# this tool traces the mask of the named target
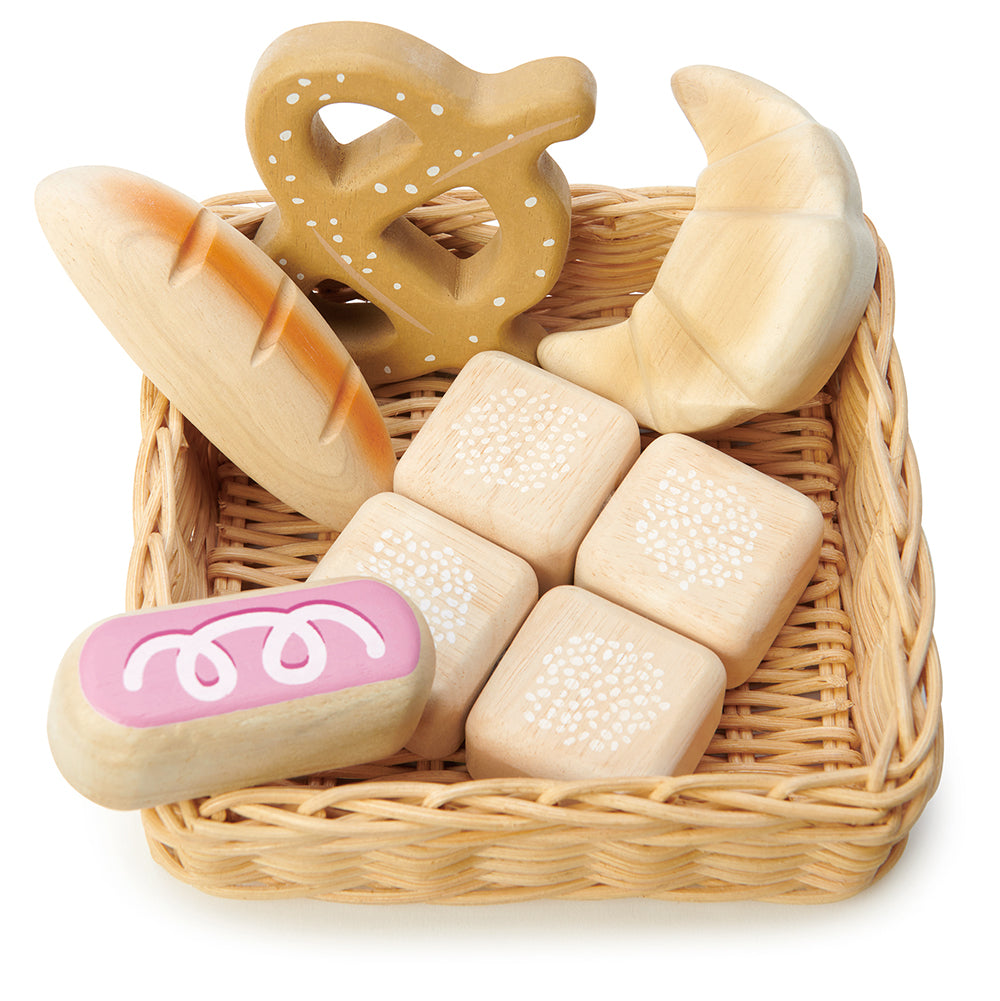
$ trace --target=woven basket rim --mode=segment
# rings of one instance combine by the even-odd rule
[[[710,770],[685,776],[569,783],[535,779],[459,780],[431,764],[422,775],[343,779],[332,787],[276,785],[143,811],[144,824],[154,857],[173,874],[208,892],[226,896],[309,896],[333,900],[485,902],[546,896],[568,897],[651,896],[690,899],[830,900],[850,896],[891,868],[938,781],[942,760],[941,672],[932,632],[934,592],[929,552],[920,527],[920,484],[907,425],[905,382],[893,340],[894,295],[890,255],[879,239],[879,263],[871,301],[846,358],[821,396],[793,416],[831,423],[834,453],[828,464],[842,478],[834,493],[845,559],[837,590],[849,628],[855,667],[845,677],[865,761],[781,774]],[[183,538],[215,539],[210,497],[180,496],[179,485],[212,450],[145,379],[140,413],[145,433],[137,464],[135,503],[136,544],[129,573],[129,603],[134,607],[190,598],[183,582],[202,571]],[[542,843],[569,829],[580,844],[610,840],[620,852],[648,841],[662,853],[727,853],[735,874],[696,873],[588,881],[567,864],[565,878],[497,867],[488,886],[476,882],[466,865],[422,884],[415,874],[430,863],[420,847],[432,842],[446,860],[448,845],[479,838],[486,855],[502,854],[501,845]],[[592,235],[605,271],[655,273],[662,259],[641,225],[677,227],[690,209],[694,189],[669,187],[621,189],[596,185],[572,185],[575,231]],[[476,242],[482,207],[476,194],[456,192],[413,214],[427,231]],[[333,864],[309,877],[286,872],[267,855],[279,845],[303,858],[327,841],[362,860],[349,875]],[[560,309],[592,275],[594,267],[584,262],[535,314],[550,329],[599,323]],[[270,203],[265,192],[242,192],[205,201],[209,207],[249,235]],[[240,586],[267,586],[279,574],[300,571],[278,546],[271,566],[242,568]],[[390,399],[380,399],[395,441],[412,433],[412,396],[399,418]],[[243,533],[282,535],[288,512],[264,506],[268,519]],[[258,489],[247,483],[224,502],[230,517],[257,501]],[[395,850],[394,870],[367,885],[357,873]],[[635,299],[608,291],[605,313],[621,316]],[[440,378],[401,387],[432,399],[443,391]],[[775,868],[783,853],[800,860],[792,876]]]

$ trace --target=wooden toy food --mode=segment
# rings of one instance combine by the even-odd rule
[[[326,527],[341,528],[364,499],[390,486],[396,457],[373,397],[343,346],[305,297],[262,250],[208,210],[157,181],[124,170],[107,167],[79,167],[58,172],[40,183],[35,200],[41,225],[55,253],[90,305],[142,370],[224,454],[276,496]]]
[[[817,568],[824,527],[821,511],[808,497],[727,455],[687,436],[671,433],[655,440],[646,448],[581,544],[576,564],[575,583],[630,608],[712,648],[725,663],[729,688],[740,684],[752,675]]]
[[[726,676],[719,658],[707,648],[585,590],[565,585],[546,592],[516,637],[471,711],[467,725],[467,768],[474,779],[524,775],[543,778],[574,779],[682,774],[693,771],[720,721]]]
[[[571,581],[577,548],[609,496],[639,454],[639,430],[633,418],[621,407],[521,360],[500,352],[485,352],[468,361],[398,463],[394,483],[395,490],[524,558],[535,570],[541,591]]]
[[[85,631],[66,652],[55,681],[48,720],[49,741],[56,763],[72,786],[99,804],[118,809],[136,809],[377,759],[399,751],[416,726],[432,683],[434,664],[433,644],[422,616],[404,596],[382,581],[355,579],[246,592],[235,598],[216,598],[117,616]]]
[[[256,166],[276,205],[261,224],[255,240],[307,292],[326,279],[337,279],[368,301],[324,311],[372,387],[439,370],[456,370],[477,351],[496,347],[532,361],[544,329],[521,313],[546,295],[562,269],[568,242],[570,214],[569,185],[545,148],[587,130],[594,114],[595,83],[588,69],[572,58],[547,58],[498,74],[477,74],[425,42],[385,25],[336,21],[295,29],[277,39],[262,56],[252,78],[247,108],[247,135]],[[404,216],[436,196],[461,186],[476,188],[494,210],[500,229],[484,248],[466,260],[456,257]],[[343,145],[329,132],[319,113],[340,102],[373,106],[395,117],[366,135]]]
[[[534,572],[524,560],[399,494],[385,493],[368,500],[334,542],[309,579],[313,581],[359,573],[387,581],[409,597],[425,617],[435,644],[436,665],[434,682],[421,721],[405,746],[428,760],[454,753],[463,743],[466,717],[484,683],[519,626],[538,599],[538,586]]]
[[[674,94],[705,147],[709,164],[698,180],[694,209],[684,221],[650,291],[639,299],[627,320],[605,328],[555,333],[540,344],[537,358],[544,367],[626,406],[641,424],[662,432],[693,432],[736,425],[761,412],[793,410],[809,401],[829,379],[857,328],[871,293],[876,264],[875,242],[863,216],[858,182],[850,158],[839,139],[781,93],[749,77],[716,67],[696,66],[679,71],[673,78]]]

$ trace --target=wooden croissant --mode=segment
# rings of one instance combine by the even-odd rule
[[[850,342],[870,298],[876,266],[876,244],[862,213],[860,190],[854,168],[841,141],[783,94],[747,76],[716,67],[696,66],[677,71],[671,82],[675,96],[705,148],[709,164],[698,178],[694,208],[683,223],[650,291],[639,298],[628,320],[603,328],[551,334],[538,347],[540,365],[628,408],[642,425],[663,432],[695,432],[734,426],[762,412],[791,410],[808,402],[829,379]]]

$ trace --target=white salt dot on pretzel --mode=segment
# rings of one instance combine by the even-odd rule
[[[308,220],[306,224],[307,226],[311,227],[315,227],[318,223],[314,220]]]
[[[405,99],[405,94],[401,92],[400,92],[396,94],[396,100],[399,101],[404,101]]]
[[[305,87],[310,86],[312,81],[307,78],[300,78],[298,81],[299,85]]]
[[[305,276],[303,273],[298,273],[297,276],[297,280],[301,281],[304,280]]]
[[[509,141],[514,139],[514,134],[508,134],[507,139]]]
[[[537,199],[535,196],[531,196],[526,199],[524,203],[526,207],[534,207],[537,203]]]
[[[391,374],[391,367],[387,365],[384,368],[384,372],[387,374]]]
[[[493,301],[494,306],[501,306],[505,304],[505,297],[499,296],[501,297],[496,297]]]
[[[282,258],[278,261],[279,265],[284,266],[288,264],[287,260],[288,259]]]
[[[291,139],[292,134],[290,130],[283,130],[279,135],[279,139],[286,142]]]
[[[544,240],[542,245],[546,247],[550,247],[555,245],[555,240],[552,238],[548,238]]]
[[[343,73],[339,73],[336,77],[337,82],[342,83],[343,83],[345,79],[345,75]]]
[[[337,243],[339,243],[343,242],[343,236],[339,234],[337,234],[333,236],[333,241]]]
[[[367,255],[367,259],[372,260],[377,259],[377,253],[375,252],[369,252]]]
[[[292,174],[290,174],[285,176],[284,180],[287,182],[292,182],[296,180],[296,175]]]
[[[454,152],[455,157],[460,157],[463,155],[462,150],[458,149],[454,150]]]
[[[432,355],[429,355],[425,357],[424,361],[427,362],[432,362],[436,361],[436,356]]]
[[[334,226],[338,225],[339,220],[335,217],[334,217],[329,220],[331,225],[335,225]]]
[[[394,291],[395,290],[400,290],[402,286],[401,285],[401,284],[397,282],[393,284]]]
[[[441,116],[444,111],[443,107],[439,104],[432,104],[430,109],[433,114],[437,116]]]
[[[417,186],[413,184],[407,184],[404,189],[407,193],[412,194],[416,194],[418,190]]]
[[[436,166],[430,166],[426,172],[428,176],[433,177],[438,175],[440,171],[440,167]]]
[[[325,93],[320,96],[319,100],[322,101],[327,101],[331,100],[331,96],[329,93]]]
[[[277,159],[274,155],[270,155],[272,156],[269,156],[269,163],[273,164],[277,164]]]
[[[545,277],[546,273],[544,269],[539,269],[534,272],[536,276],[541,278]]]
[[[381,193],[386,193],[388,189],[385,184],[379,182],[374,185],[375,192]]]
[[[294,92],[287,95],[286,100],[290,105],[293,105],[299,101],[300,97],[298,93]]]
[[[372,269],[370,268],[363,268],[362,271],[363,274],[370,274],[372,273]]]
[[[292,199],[293,204],[298,204],[296,205],[303,204],[305,200],[300,197],[296,197]]]
[[[472,343],[478,343],[479,340],[477,335],[472,335],[467,339]]]
[[[352,264],[352,258],[348,255],[344,254],[346,255],[341,255],[344,262],[349,265]]]

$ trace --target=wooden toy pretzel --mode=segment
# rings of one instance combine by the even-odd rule
[[[384,25],[337,21],[295,29],[276,40],[263,55],[253,75],[247,107],[247,137],[257,168],[277,205],[263,220],[255,241],[307,292],[327,278],[341,282],[369,301],[336,308],[325,314],[372,386],[438,370],[458,369],[475,352],[495,347],[532,361],[543,328],[520,314],[546,296],[561,270],[569,238],[570,207],[567,181],[544,148],[583,133],[593,119],[595,86],[591,73],[578,61],[562,57],[539,60],[499,74],[477,74],[421,40]],[[472,258],[459,259],[404,217],[407,212],[456,187],[472,187],[487,199],[499,223],[499,232]],[[320,119],[320,109],[340,102],[370,105],[397,116],[349,144],[339,144]]]

